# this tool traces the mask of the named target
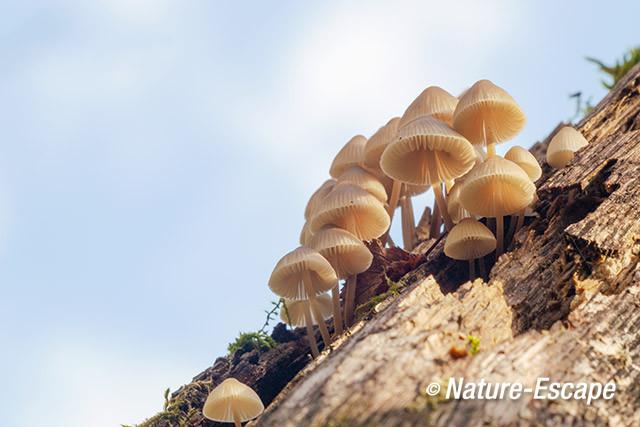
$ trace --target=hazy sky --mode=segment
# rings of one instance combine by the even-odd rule
[[[451,3],[419,1],[231,2],[158,0],[28,1],[0,3],[0,343],[0,406],[5,426],[99,427],[138,423],[162,409],[164,389],[178,387],[212,364],[239,331],[258,330],[273,299],[266,282],[277,259],[297,246],[307,197],[328,177],[329,164],[342,145],[359,132],[367,136],[403,110],[426,86],[439,85],[456,95],[479,79],[488,78],[511,93],[529,117],[527,127],[514,142],[528,147],[575,112],[569,93],[581,90],[596,102],[605,94],[597,68],[583,59],[586,54],[610,62],[638,43],[639,2],[456,1]],[[421,212],[428,196],[414,203]]]

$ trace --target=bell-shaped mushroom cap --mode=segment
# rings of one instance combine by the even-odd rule
[[[574,156],[574,153],[584,146],[588,145],[588,142],[581,133],[570,126],[565,126],[552,139],[547,149],[546,158],[547,163],[556,169],[562,169],[571,161]]]
[[[383,205],[370,193],[350,182],[344,182],[335,185],[333,189],[322,201],[311,221],[310,232],[315,233],[326,224],[333,224],[350,232],[363,241],[379,237],[385,233],[390,224],[390,219]]]
[[[445,122],[451,126],[454,112],[458,103],[458,99],[440,87],[432,86],[427,88],[409,105],[398,124],[398,130],[410,123],[417,118],[428,115]]]
[[[463,206],[469,213],[484,217],[496,217],[496,204],[501,215],[509,215],[517,212],[531,203],[535,190],[535,186],[523,169],[516,164],[499,156],[495,156],[477,165],[465,176],[465,180],[460,192],[460,200]]]
[[[313,235],[309,230],[309,220],[308,220],[304,223],[300,236],[299,241],[301,245],[305,246],[309,240]]]
[[[486,133],[486,144],[505,142],[513,138],[522,131],[526,123],[526,115],[511,96],[504,90],[488,80],[479,80],[462,97],[457,105],[453,118],[453,128],[464,136],[474,145],[484,145],[483,120]]]
[[[367,270],[372,263],[373,257],[370,251],[357,237],[345,230],[335,227],[325,226],[314,235],[308,242],[309,247],[316,250],[327,259],[334,269],[339,279],[346,279],[348,276],[361,273]]]
[[[480,222],[471,218],[465,218],[452,228],[446,239],[444,250],[446,255],[451,258],[461,260],[469,260],[482,257],[490,253],[496,249],[496,239],[490,230]]]
[[[430,185],[451,180],[463,175],[470,170],[476,159],[476,155],[470,143],[461,135],[444,122],[429,116],[424,116],[415,120],[398,131],[395,139],[385,150],[381,158],[381,166],[386,175],[396,180],[407,184],[422,185]]]
[[[519,146],[514,146],[508,150],[504,157],[506,159],[515,163],[525,171],[529,177],[534,182],[540,178],[542,173],[542,170],[536,158],[527,150]]]
[[[263,403],[258,395],[249,387],[233,378],[228,378],[211,391],[205,402],[203,409],[203,415],[210,420],[231,423],[236,421],[244,422],[253,419],[262,413],[264,409]]]
[[[324,182],[312,195],[309,200],[306,206],[304,216],[307,221],[313,216],[313,211],[324,197],[330,192],[333,186],[337,181],[334,179],[329,179]]]
[[[306,326],[304,314],[307,308],[311,311],[313,324],[319,324],[319,323],[310,307],[310,300],[291,300],[285,299],[286,311],[284,307],[280,310],[280,318],[284,323],[294,327],[301,327]],[[327,320],[333,316],[333,304],[331,296],[326,293],[317,296],[317,300],[323,320]]]
[[[465,210],[460,202],[460,191],[464,182],[464,176],[456,180],[448,195],[446,200],[447,206],[447,210],[452,219],[454,223],[459,223],[464,217],[469,217],[469,213]]]
[[[348,169],[338,178],[337,182],[351,182],[375,196],[383,205],[387,200],[387,193],[383,184],[372,174],[363,169],[362,167],[354,165]]]
[[[316,251],[305,246],[300,246],[280,259],[273,271],[269,280],[269,288],[277,295],[289,299],[299,300],[310,298],[305,287],[304,278],[307,273],[311,280],[310,286],[314,289],[316,295],[329,291],[337,285],[337,277],[335,272],[328,261]]]
[[[399,117],[395,117],[390,120],[373,135],[369,139],[365,145],[364,151],[365,165],[371,170],[380,170],[380,158],[385,148],[394,138],[398,127]]]
[[[334,159],[330,168],[330,176],[336,179],[346,171],[350,166],[357,165],[365,168],[364,148],[368,140],[363,135],[356,135],[340,150]]]

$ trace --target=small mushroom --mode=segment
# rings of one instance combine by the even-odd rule
[[[465,92],[458,102],[453,118],[453,128],[464,136],[474,145],[481,145],[487,148],[488,159],[495,155],[495,144],[507,141],[519,134],[526,124],[526,115],[512,97],[503,89],[495,85],[490,80],[480,80]]]
[[[455,110],[458,103],[458,99],[440,87],[434,86],[430,86],[423,91],[409,106],[405,111],[398,125],[398,130],[420,117],[425,116],[431,116],[450,125],[452,124],[453,116]]]
[[[304,216],[306,220],[309,220],[313,215],[314,210],[321,201],[331,190],[336,182],[336,179],[329,179],[324,182],[312,195],[309,200],[305,208]]]
[[[506,159],[515,163],[525,171],[533,183],[536,181],[542,176],[542,170],[536,158],[527,150],[519,146],[514,146],[508,150],[504,157]],[[509,242],[515,234],[522,226],[524,222],[525,212],[526,208],[520,210],[517,214],[512,217],[507,235],[506,241]]]
[[[292,300],[284,299],[284,306],[280,312],[280,317],[283,322],[293,327],[306,327],[307,335],[313,357],[317,357],[319,353],[313,328],[313,325],[323,323],[327,320],[332,317],[333,313],[332,298],[326,293],[318,296],[317,299],[322,319],[317,319],[311,312],[309,300]]]
[[[465,180],[460,191],[460,201],[462,205],[469,213],[483,217],[496,218],[497,257],[502,254],[504,229],[503,216],[515,213],[529,205],[533,199],[535,186],[524,171],[516,164],[499,156],[494,156],[477,165],[465,176]]]
[[[350,182],[369,192],[379,200],[381,204],[385,204],[387,201],[387,194],[384,185],[372,174],[361,167],[356,165],[350,167],[338,178],[337,183],[346,182]]]
[[[440,183],[454,179],[463,175],[471,169],[476,159],[476,155],[471,144],[461,135],[454,130],[447,124],[430,116],[422,116],[399,130],[393,142],[388,145],[381,158],[381,167],[386,174],[395,180],[404,183],[418,185],[431,185],[447,230],[452,229],[453,223],[446,209],[446,204],[441,188]]]
[[[264,408],[263,404],[259,396],[249,387],[234,378],[227,378],[215,388],[211,391],[206,400],[202,410],[204,417],[210,420],[228,423],[234,423],[236,427],[241,427],[241,423],[245,422],[257,417],[263,412]]]
[[[389,216],[380,201],[370,193],[350,182],[342,182],[334,186],[332,190],[322,201],[311,220],[310,231],[315,234],[325,224],[333,224],[348,231],[361,240],[371,240],[379,237],[385,233],[389,226],[390,222]]]
[[[463,218],[457,225],[452,228],[447,237],[445,243],[444,251],[447,256],[454,259],[463,260],[469,260],[470,281],[475,279],[475,259],[483,257],[496,249],[496,239],[488,228],[480,222],[471,218]],[[482,261],[480,261],[483,268]]]
[[[322,318],[320,307],[317,301],[317,296],[334,288],[337,284],[337,277],[335,272],[328,261],[316,251],[305,246],[300,246],[280,259],[273,271],[269,280],[269,287],[275,294],[284,298],[296,300],[309,300],[311,308],[316,319]],[[325,322],[319,322],[319,327],[326,347],[331,341]]]
[[[365,271],[370,267],[373,257],[369,250],[356,236],[345,230],[327,225],[317,232],[308,243],[309,247],[317,251],[329,261],[336,273],[338,279],[346,280],[345,315],[346,326],[350,327],[353,323],[356,283],[356,275]],[[339,297],[337,286],[333,290],[334,316],[337,336],[342,333]]]
[[[361,135],[356,135],[339,151],[333,161],[329,172],[331,177],[336,179],[346,171],[350,166],[357,165],[362,167],[366,167],[364,156],[364,148],[367,142],[367,138]]]
[[[562,169],[572,160],[576,151],[583,147],[588,145],[588,142],[581,133],[570,126],[565,126],[552,139],[547,149],[546,158],[547,163],[556,169]]]

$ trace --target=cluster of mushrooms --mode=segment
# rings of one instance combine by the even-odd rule
[[[488,80],[479,80],[458,98],[438,87],[428,87],[409,106],[402,117],[393,118],[368,139],[361,135],[354,136],[337,154],[329,171],[331,178],[324,182],[311,197],[304,212],[305,222],[300,237],[300,246],[280,259],[269,280],[270,289],[286,301],[279,317],[293,327],[305,327],[313,358],[319,355],[313,326],[318,325],[326,349],[332,341],[325,320],[334,317],[334,338],[343,333],[343,319],[347,328],[353,326],[356,277],[370,267],[373,256],[363,241],[378,239],[393,246],[389,232],[395,209],[400,206],[403,242],[406,250],[412,250],[417,242],[411,198],[432,188],[435,197],[429,237],[446,237],[444,253],[453,259],[469,261],[470,281],[475,278],[475,260],[479,259],[481,274],[486,275],[482,258],[495,250],[497,259],[502,253],[504,245],[523,224],[525,215],[533,215],[532,206],[535,201],[535,181],[541,177],[542,170],[534,156],[522,147],[514,146],[502,157],[496,154],[495,145],[512,139],[521,132],[526,122],[526,115],[508,93]],[[579,132],[568,126],[560,130],[548,146],[547,163],[556,168],[563,168],[587,142]],[[204,410],[205,416],[214,420],[238,423],[249,419],[245,413],[227,406],[215,414],[224,412],[224,416],[212,418],[214,404],[209,402],[228,379],[211,393]],[[224,387],[249,395],[253,393],[240,388],[237,381]],[[340,304],[339,280],[344,280],[344,309]],[[504,216],[512,216],[505,240]]]

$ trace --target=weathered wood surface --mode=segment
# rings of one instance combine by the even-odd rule
[[[429,256],[427,262],[412,273],[413,280],[396,299],[385,305],[342,345],[304,375],[297,378],[255,424],[260,426],[315,425],[482,425],[487,424],[604,425],[640,425],[640,218],[640,95],[640,66],[636,66],[578,126],[589,142],[563,171],[554,171],[545,164],[538,189],[537,217],[517,233],[509,249],[493,266],[488,284],[480,280],[457,287],[466,266],[443,257],[441,242]],[[618,388],[613,400],[598,400],[589,405],[583,400],[534,400],[529,393],[517,400],[453,400],[426,397],[424,389],[430,382],[462,377],[469,381],[520,382],[533,387],[537,377],[549,377],[552,381],[615,382]],[[469,349],[468,334],[480,339],[480,352],[464,355]],[[539,158],[544,155],[549,139],[531,148]],[[434,244],[431,240],[418,245],[417,252]]]

